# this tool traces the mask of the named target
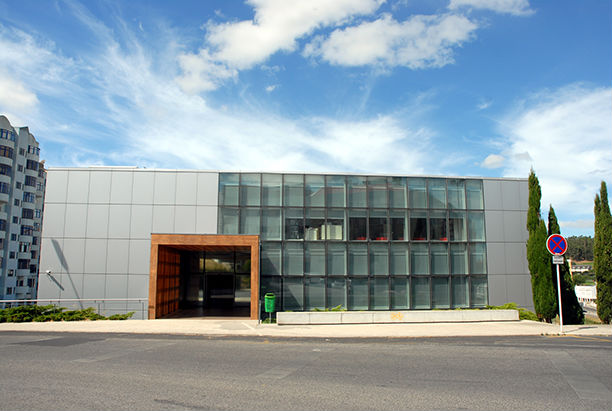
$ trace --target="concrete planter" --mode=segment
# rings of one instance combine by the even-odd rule
[[[366,311],[320,312],[277,312],[277,325],[324,324],[361,324],[406,323],[431,323],[454,322],[515,321],[519,321],[519,312],[515,310],[433,310],[429,311]]]

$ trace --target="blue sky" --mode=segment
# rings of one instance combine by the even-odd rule
[[[28,126],[39,141],[48,166],[129,165],[152,168],[250,170],[526,177],[533,166],[542,184],[544,211],[552,202],[566,235],[593,234],[593,198],[602,180],[612,184],[612,13],[610,1],[446,0],[408,0],[94,1],[0,0],[0,111],[16,126]]]

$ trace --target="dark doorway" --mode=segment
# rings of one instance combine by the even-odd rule
[[[249,317],[251,297],[251,259],[250,252],[237,247],[232,249],[205,251],[198,251],[180,250],[180,289],[179,310],[172,317]]]

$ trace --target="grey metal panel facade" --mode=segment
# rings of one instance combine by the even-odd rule
[[[489,305],[499,305],[509,302],[515,302],[520,306],[533,310],[530,276],[528,269],[526,257],[526,244],[528,237],[526,226],[526,217],[528,205],[528,185],[526,180],[514,180],[484,179],[483,184],[485,204],[485,215],[487,246],[488,281],[489,293]]]
[[[218,173],[202,171],[150,170],[131,168],[83,168],[79,169],[51,169],[48,174],[50,194],[46,199],[41,256],[41,273],[38,289],[40,298],[82,299],[105,298],[148,298],[150,249],[151,232],[174,234],[217,234]],[[137,310],[136,319],[142,316],[141,305],[123,303],[106,304],[105,315]]]

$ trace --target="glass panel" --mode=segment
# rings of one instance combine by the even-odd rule
[[[328,244],[327,259],[327,269],[328,275],[346,275],[346,244],[337,244],[331,243]]]
[[[439,275],[449,275],[448,256],[448,249],[446,244],[431,244],[431,273]]]
[[[475,244],[470,244],[470,274],[487,274],[486,261],[486,249],[485,244],[481,243],[477,243]]]
[[[312,175],[305,175],[305,206],[310,207],[325,207],[325,181],[324,176]]]
[[[310,275],[325,275],[325,244],[315,243],[305,243],[304,264],[304,270],[305,274]]]
[[[240,187],[241,193],[240,201],[241,205],[246,206],[260,206],[260,181],[261,177],[260,174],[248,174],[244,173],[246,174],[241,174],[241,183]]]
[[[389,206],[392,208],[406,208],[407,204],[406,197],[406,178],[402,177],[389,177]]]
[[[373,310],[389,310],[389,282],[388,278],[375,278],[370,280],[370,305]]]
[[[299,311],[303,309],[304,304],[303,297],[303,286],[301,278],[283,278],[283,310]]]
[[[434,309],[445,309],[450,308],[449,281],[448,277],[432,277],[432,303]]]
[[[366,177],[348,176],[347,181],[349,189],[349,207],[366,207]]]
[[[402,241],[406,239],[406,211],[390,211],[390,219],[391,239],[397,241]]]
[[[409,309],[409,282],[408,278],[404,277],[391,277],[391,309],[399,310],[404,309]]]
[[[455,308],[469,307],[468,298],[468,286],[467,277],[463,276],[459,276],[457,277],[453,277],[451,282],[452,286],[452,307]]]
[[[358,279],[360,278],[353,278],[349,280],[349,290],[348,294],[349,304],[348,310],[368,310],[368,279],[366,278]]]
[[[467,202],[467,209],[483,209],[483,196],[482,181],[478,180],[469,180],[466,182]]]
[[[349,275],[368,275],[368,265],[367,244],[349,244]]]
[[[262,209],[262,240],[281,240],[281,209]]]
[[[465,209],[465,182],[462,180],[447,180],[448,200],[448,208],[455,209]]]
[[[483,307],[487,305],[487,296],[488,292],[487,283],[487,277],[471,277],[471,293],[470,298],[472,307]]]
[[[320,240],[325,238],[324,228],[325,216],[324,209],[306,209],[305,232],[305,240],[311,241]]]
[[[347,307],[346,284],[346,278],[339,278],[329,277],[327,280],[327,307],[331,309],[332,308],[340,307],[346,309]]]
[[[467,241],[466,230],[466,217],[465,212],[450,212],[449,219],[449,225],[450,241]]]
[[[429,201],[429,208],[446,208],[447,204],[446,197],[446,181],[442,179],[428,179]]]
[[[429,275],[429,265],[428,244],[412,244],[411,247],[410,264],[411,262],[411,274],[416,275]]]
[[[386,210],[370,210],[369,227],[370,239],[377,241],[388,241],[388,231],[387,214]]]
[[[368,177],[368,187],[369,207],[374,208],[387,208],[387,190],[386,177]]]
[[[460,274],[467,274],[468,261],[466,245],[464,244],[451,244],[451,274],[455,275]]]
[[[219,175],[219,205],[233,205],[237,206],[239,198],[239,174],[221,173]]]
[[[303,243],[285,243],[284,246],[284,253],[283,264],[284,268],[283,273],[286,275],[303,275]]]
[[[235,261],[233,252],[229,253],[215,252],[205,252],[205,258],[204,263],[205,271],[209,273],[235,273]]]
[[[369,251],[370,253],[370,274],[378,276],[388,276],[389,272],[388,267],[388,261],[389,257],[387,244],[372,244]]]
[[[262,301],[262,311],[264,307],[263,300],[264,302],[263,296],[267,293],[274,293],[277,299],[276,302],[277,306],[280,301],[281,294],[280,281],[280,277],[261,277],[260,297]]]
[[[325,239],[332,240],[344,240],[345,210],[330,209],[332,210],[328,210],[327,221],[324,232],[325,236]]]
[[[326,176],[327,194],[327,207],[346,207],[346,184],[344,176]]]
[[[446,226],[446,212],[442,211],[432,211],[429,216],[430,218],[429,222],[430,226],[430,240],[435,241],[448,241],[447,231]]]
[[[281,199],[282,175],[278,174],[262,174],[262,204],[265,206],[281,206]]]
[[[409,250],[408,244],[392,244],[391,247],[390,270],[390,274],[395,275],[409,275],[408,266],[408,258]]]
[[[325,309],[325,278],[305,278],[305,309],[308,310],[321,309]]]
[[[236,252],[236,260],[235,265],[236,273],[240,273],[245,274],[249,273],[250,275],[251,267],[251,258],[250,253],[246,253]]]
[[[240,225],[240,234],[251,235],[255,235],[259,234],[260,227],[260,223],[259,208],[242,208],[241,212]]]
[[[412,290],[411,297],[414,309],[430,309],[430,298],[429,277],[413,277],[411,280],[411,288]]]
[[[412,211],[410,214],[410,224],[411,240],[416,241],[423,241],[427,240],[427,211]]]
[[[221,208],[221,214],[220,223],[221,227],[220,232],[223,234],[238,234],[239,224],[239,210],[236,208]]]
[[[366,210],[349,210],[349,234],[351,240],[367,240],[367,227]]]
[[[251,279],[250,275],[241,275],[237,274],[235,277],[235,282],[234,299],[233,303],[238,306],[249,306],[250,302],[251,290]]]
[[[484,241],[485,239],[484,216],[484,212],[468,212],[468,233],[470,241]]]
[[[280,243],[262,243],[261,258],[261,275],[281,275],[281,247]]]
[[[289,240],[296,239],[304,239],[304,233],[303,209],[285,209],[285,239]]]
[[[284,206],[303,206],[303,189],[304,191],[303,175],[284,175],[284,183],[283,190],[284,202]]]
[[[427,206],[426,183],[425,179],[415,178],[408,178],[409,202],[410,208],[426,208]]]

